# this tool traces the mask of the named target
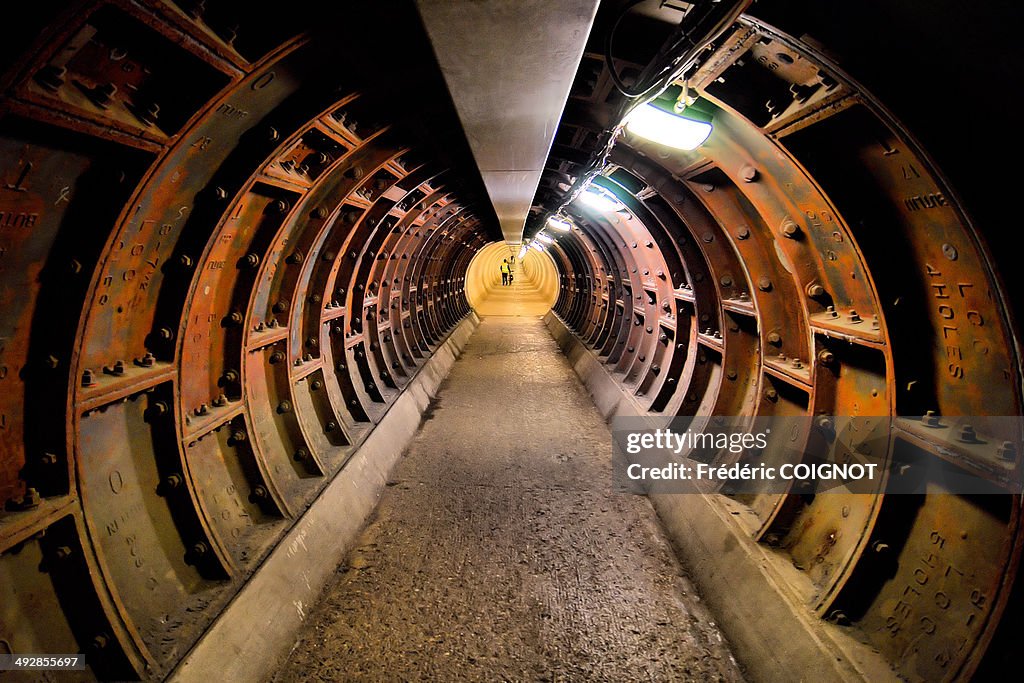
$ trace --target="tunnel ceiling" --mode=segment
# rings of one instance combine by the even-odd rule
[[[522,241],[523,229],[570,87],[575,76],[599,0],[506,2],[502,0],[467,3],[455,3],[442,0],[417,0],[417,4],[490,198],[506,241],[514,245]]]
[[[88,652],[91,673],[105,679],[162,678],[172,671],[330,480],[351,476],[345,465],[450,332],[471,313],[465,292],[466,269],[477,250],[518,230],[489,181],[489,171],[535,172],[540,138],[523,168],[481,162],[481,121],[469,124],[463,89],[439,70],[447,63],[428,10],[425,31],[414,3],[365,3],[328,10],[315,1],[259,9],[238,1],[96,0],[31,3],[5,40],[0,117],[0,553],[0,644],[19,652]],[[1011,310],[1020,304],[1020,272],[1008,241],[1003,203],[1014,196],[1011,178],[994,172],[1001,145],[956,145],[934,116],[942,78],[928,75],[934,32],[915,30],[915,3],[842,3],[834,17],[808,1],[747,3],[650,3],[602,2],[536,188],[525,234],[548,233],[559,286],[553,313],[635,409],[654,416],[813,416],[817,428],[793,437],[801,444],[820,437],[833,415],[874,416],[893,434],[875,453],[921,488],[918,496],[783,493],[740,499],[748,535],[786,569],[786,594],[807,614],[876,652],[896,674],[914,680],[964,679],[1009,661],[1019,629],[1021,425],[988,418],[1021,415],[1020,355]],[[685,70],[669,69],[713,113],[714,133],[697,151],[672,152],[617,128],[631,101],[613,85],[608,60],[627,86],[658,81],[666,59]],[[930,4],[926,24],[956,34],[958,11],[975,21],[974,37],[945,48],[938,71],[989,96],[1005,86],[1006,65],[980,69],[970,51],[1014,25],[995,11],[943,2]],[[962,472],[984,481],[992,496],[951,495],[945,478]],[[1016,130],[1011,107],[990,106],[983,117],[994,135]],[[589,182],[619,203],[599,211],[575,199]],[[548,214],[561,210],[574,225],[567,233],[544,229]],[[605,57],[605,38],[617,22],[613,54]],[[870,55],[856,52],[875,28]]]

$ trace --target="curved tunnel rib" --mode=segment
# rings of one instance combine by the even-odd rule
[[[711,417],[870,416],[892,434],[874,455],[919,488],[916,495],[841,493],[809,497],[800,491],[709,499],[651,497],[740,651],[777,653],[747,667],[758,676],[776,675],[803,632],[763,631],[748,619],[757,606],[787,604],[778,618],[880,662],[887,674],[922,680],[963,680],[992,670],[1011,656],[1019,622],[1021,425],[1021,392],[1021,365],[1009,293],[985,240],[999,239],[897,117],[815,45],[746,15],[704,51],[680,83],[713,117],[714,135],[695,152],[672,152],[625,131],[591,182],[617,203],[598,210],[566,194],[602,154],[618,95],[599,51],[585,52],[525,233],[560,210],[573,225],[518,261],[513,288],[496,287],[498,262],[519,249],[498,242],[499,228],[413,8],[255,14],[232,2],[72,2],[54,19],[41,7],[20,33],[5,78],[0,140],[6,162],[0,194],[0,574],[0,645],[13,652],[88,652],[89,674],[103,679],[166,678],[272,565],[287,573],[309,533],[331,541],[335,527],[310,528],[309,519],[340,521],[354,535],[431,395],[480,315],[542,315],[608,415]],[[620,29],[645,46],[665,32],[637,18]],[[948,481],[967,474],[984,485],[984,496],[951,492]],[[607,31],[619,8],[602,8],[597,25]],[[736,455],[717,451],[708,460],[732,464]],[[710,559],[701,547],[728,548]],[[625,74],[638,64],[614,59]]]

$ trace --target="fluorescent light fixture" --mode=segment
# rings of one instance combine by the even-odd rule
[[[686,109],[683,110],[683,115],[675,115],[650,103],[647,103],[633,110],[626,119],[626,130],[636,135],[671,148],[683,150],[693,150],[703,144],[709,137],[713,129],[710,123],[686,117]]]
[[[600,186],[591,184],[579,197],[582,201],[590,207],[603,212],[612,212],[624,209],[625,205],[616,198],[614,194]]]
[[[553,229],[565,232],[571,231],[572,225],[573,224],[561,217],[552,215],[548,219],[547,226]]]
[[[521,247],[517,256],[517,259],[521,260],[526,254],[528,250],[528,245],[524,243]]]
[[[555,242],[555,241],[552,237],[547,235],[543,233],[538,233],[535,238],[546,243],[551,244]]]
[[[544,249],[542,245],[536,241],[534,241],[530,243],[530,247],[538,251],[543,253]]]

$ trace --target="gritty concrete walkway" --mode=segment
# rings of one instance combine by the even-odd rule
[[[373,519],[308,621],[293,652],[275,681],[736,681],[743,679],[712,619],[681,570],[646,498],[611,491],[609,430],[541,321],[533,317],[486,317],[454,367],[412,445],[399,465]]]

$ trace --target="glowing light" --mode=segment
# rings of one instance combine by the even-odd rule
[[[632,110],[626,120],[626,130],[631,133],[668,147],[683,150],[693,150],[703,144],[709,137],[713,129],[710,123],[689,118],[684,115],[675,115],[649,103]]]
[[[543,233],[539,233],[538,233],[535,238],[545,243],[550,244],[554,243],[556,241],[552,237],[547,235]]]
[[[565,232],[571,231],[572,223],[560,217],[554,216],[550,216],[547,222],[547,226],[553,229]]]
[[[517,256],[517,259],[521,260],[526,254],[528,250],[528,245],[524,243],[521,247]]]
[[[542,253],[544,252],[544,249],[542,245],[536,241],[534,241],[530,243],[530,247]]]
[[[603,212],[612,212],[624,209],[625,205],[621,202],[609,191],[597,185],[590,185],[580,196],[581,200],[590,207]]]

